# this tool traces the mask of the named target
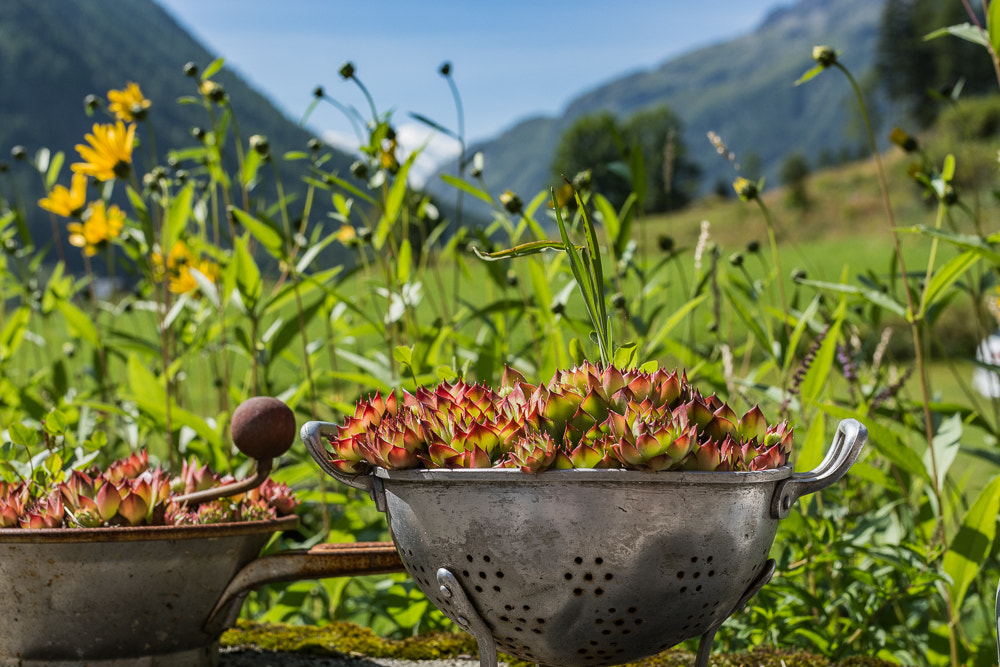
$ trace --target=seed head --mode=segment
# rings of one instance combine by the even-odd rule
[[[193,78],[198,76],[199,72],[199,68],[197,64],[193,62],[189,61],[183,67],[183,71],[186,76]]]
[[[354,78],[355,70],[353,63],[347,62],[340,68],[339,73],[344,80],[348,80]]]

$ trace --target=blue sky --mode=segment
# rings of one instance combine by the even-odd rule
[[[625,73],[654,66],[690,50],[745,33],[783,0],[712,0],[705,2],[666,0],[572,0],[366,0],[157,0],[180,24],[295,119],[309,106],[313,89],[319,85],[339,101],[365,111],[367,105],[356,87],[337,76],[340,65],[350,60],[382,111],[393,109],[396,123],[408,131],[405,138],[416,141],[415,128],[404,121],[412,110],[454,128],[456,115],[446,81],[437,72],[442,62],[451,61],[465,110],[467,139],[488,139],[527,116],[558,113],[575,95]],[[323,104],[310,119],[310,126],[330,140],[349,140],[352,126],[331,106]]]

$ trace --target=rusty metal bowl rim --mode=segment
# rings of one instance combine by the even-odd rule
[[[226,537],[289,530],[297,527],[299,520],[297,514],[275,519],[225,523],[173,526],[165,525],[147,526],[84,528],[57,528],[35,529],[5,528],[0,530],[0,543],[100,543],[130,542],[152,540],[179,540]]]

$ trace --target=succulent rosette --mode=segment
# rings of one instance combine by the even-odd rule
[[[558,372],[547,384],[531,385],[519,372],[506,368],[499,392],[480,384],[444,383],[432,388],[421,387],[413,393],[403,390],[358,401],[354,412],[328,438],[331,464],[346,474],[363,474],[375,466],[390,469],[427,468],[517,468],[529,473],[568,468],[621,468],[649,471],[752,471],[772,469],[786,465],[792,448],[792,430],[786,421],[770,425],[757,405],[740,416],[714,394],[706,397],[689,382],[684,372],[625,370],[588,363]]]
[[[114,462],[102,470],[73,470],[60,482],[42,486],[32,483],[0,483],[0,528],[93,528],[109,526],[184,525],[273,519],[294,513],[297,503],[288,486],[266,479],[260,486],[245,493],[191,506],[174,502],[175,497],[236,482],[234,477],[215,474],[208,467],[185,461],[180,475],[172,477],[159,467],[151,468],[147,452],[141,451]]]

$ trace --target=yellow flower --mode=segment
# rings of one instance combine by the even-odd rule
[[[108,92],[109,109],[121,121],[130,122],[143,119],[152,102],[144,97],[137,83],[129,82],[124,90],[112,90]]]
[[[95,255],[100,247],[104,245],[110,240],[119,236],[125,217],[124,213],[116,204],[107,209],[103,201],[98,201],[90,206],[89,214],[83,222],[76,222],[66,225],[69,232],[69,241],[71,245],[82,248],[85,255],[89,257]]]
[[[335,234],[337,240],[346,245],[355,240],[357,236],[355,228],[351,225],[345,223]]]
[[[171,275],[169,288],[172,293],[179,294],[184,294],[193,292],[199,290],[199,284],[190,270],[195,269],[207,278],[211,283],[216,283],[219,276],[219,266],[210,260],[204,258],[197,261],[197,265],[187,264],[180,267],[175,274]]]
[[[124,178],[129,173],[134,142],[135,125],[131,124],[126,127],[120,119],[116,124],[93,125],[93,134],[87,134],[86,138],[90,145],[77,144],[76,148],[84,162],[74,163],[71,167],[75,173],[92,176],[101,182],[117,178]]]
[[[73,174],[71,187],[69,189],[61,185],[56,185],[46,198],[39,200],[38,205],[42,208],[58,215],[66,217],[77,217],[83,212],[86,201],[86,195],[87,177],[83,174]]]
[[[205,258],[197,259],[184,241],[177,241],[166,259],[166,271],[169,278],[168,289],[175,294],[184,294],[193,292],[198,290],[199,286],[197,281],[191,272],[192,268],[197,270],[215,284],[218,280],[220,271],[217,263]],[[162,281],[164,275],[163,256],[159,253],[153,253],[153,264],[154,278],[158,281]]]

